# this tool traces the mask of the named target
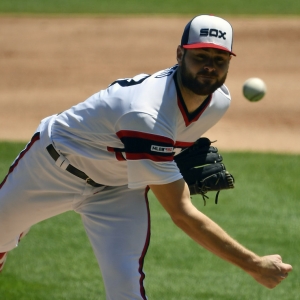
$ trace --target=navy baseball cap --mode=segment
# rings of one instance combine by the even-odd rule
[[[235,56],[237,55],[232,52],[233,36],[233,31],[232,27],[229,22],[219,17],[214,16],[210,15],[200,15],[193,18],[186,26],[183,33],[181,41],[181,46],[186,49],[205,48],[214,48],[226,51]]]

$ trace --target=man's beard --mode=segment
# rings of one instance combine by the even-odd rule
[[[212,76],[216,81],[212,84],[210,83],[211,79],[204,80],[206,79],[202,77],[202,82],[200,82],[197,78],[197,76],[195,77],[189,73],[187,69],[184,60],[179,70],[181,78],[181,82],[184,87],[189,90],[198,95],[209,95],[213,93],[213,92],[223,85],[225,81],[227,76],[227,71],[226,73],[222,78],[218,79],[217,79],[217,75],[214,71],[210,72],[210,71],[203,70],[197,73],[197,75]]]

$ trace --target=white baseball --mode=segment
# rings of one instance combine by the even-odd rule
[[[243,87],[243,94],[245,97],[247,99],[252,102],[255,102],[260,100],[265,96],[267,89],[265,84],[264,81],[259,78],[250,78],[244,82]]]

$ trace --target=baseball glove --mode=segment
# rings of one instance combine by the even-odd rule
[[[211,141],[207,138],[204,137],[199,139],[191,146],[182,150],[179,154],[174,156],[174,159],[184,179],[188,185],[190,190],[190,194],[194,195],[198,194],[202,195],[205,206],[207,197],[206,193],[210,191],[217,191],[215,202],[217,205],[219,193],[221,190],[234,188],[234,177],[226,170],[225,166],[222,162],[223,160],[222,156],[218,152],[218,148],[211,146]]]

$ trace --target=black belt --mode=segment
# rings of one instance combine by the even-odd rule
[[[100,184],[99,184],[95,182],[87,175],[83,172],[76,168],[70,164],[69,164],[66,169],[68,172],[84,180],[90,185],[94,187],[100,187],[104,185]],[[57,152],[52,144],[51,144],[46,147],[46,148],[51,157],[55,160],[53,161],[57,161],[60,156],[58,152]]]

